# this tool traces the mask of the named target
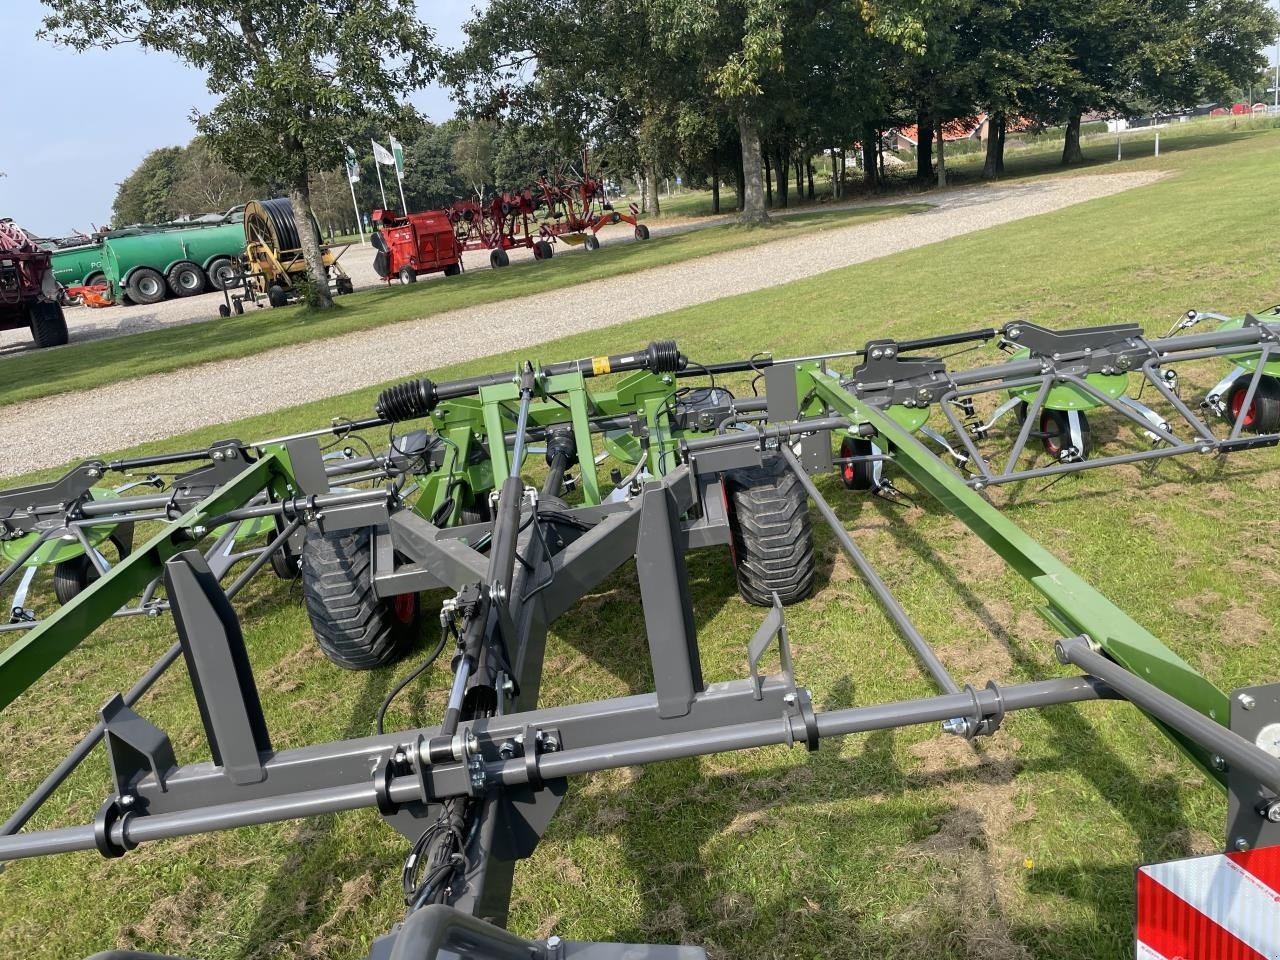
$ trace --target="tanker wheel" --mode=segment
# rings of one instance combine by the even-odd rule
[[[1252,375],[1245,374],[1235,380],[1227,392],[1225,409],[1227,418],[1233,423],[1244,413],[1243,427],[1253,433],[1264,434],[1276,433],[1280,429],[1280,382],[1277,378],[1265,375],[1260,378],[1252,401],[1248,409],[1244,410],[1244,402]]]
[[[68,330],[62,306],[55,302],[36,302],[29,307],[29,323],[33,339],[38,348],[44,348],[65,345],[69,338]]]
[[[66,605],[87,588],[99,579],[100,574],[96,566],[86,553],[74,558],[57,563],[53,568],[52,583],[55,595],[60,605]],[[109,538],[117,553],[117,562],[128,556],[130,551],[125,539],[113,533]]]
[[[417,273],[412,267],[406,266],[400,269],[398,273],[399,284],[406,285],[412,284],[417,282]]]
[[[216,290],[224,290],[232,286],[235,276],[235,266],[229,258],[222,257],[215,259],[209,266],[206,274],[210,286]]]
[[[807,494],[799,480],[780,457],[775,457],[760,466],[731,471],[723,475],[735,570],[740,595],[752,605],[771,606],[775,593],[784,606],[802,600],[812,592],[815,575],[815,557]]]
[[[490,254],[490,262],[492,268],[499,268],[508,266],[510,261],[507,251],[503,249],[493,249]]]
[[[1044,451],[1056,459],[1060,458],[1064,450],[1072,446],[1069,415],[1067,411],[1043,409],[1040,418],[1040,429]],[[1080,445],[1077,453],[1077,459],[1082,460],[1087,459],[1091,448],[1091,435],[1088,420],[1084,412],[1079,412]]]
[[[584,240],[584,246],[587,251],[594,251],[600,249],[600,240],[594,235],[588,234]]]
[[[203,272],[194,263],[180,263],[171,268],[167,276],[167,284],[171,292],[177,297],[190,297],[204,292],[206,278]]]
[[[635,228],[635,238],[641,241],[649,239],[650,235],[649,228],[644,224],[637,224]]]
[[[134,303],[149,305],[159,303],[165,299],[167,286],[164,279],[159,272],[150,268],[144,267],[137,270],[131,275],[126,287],[129,296]]]
[[[447,277],[458,276],[461,272],[461,267],[460,263],[456,263],[445,266],[443,273]]]
[[[309,532],[302,549],[301,568],[304,602],[319,646],[329,660],[343,669],[360,670],[383,666],[401,658],[416,640],[420,631],[420,605],[418,595],[413,593],[384,598],[375,595],[372,584],[373,564],[373,528],[363,528],[327,533]]]
[[[85,282],[85,286],[108,286],[108,281],[104,273],[98,272],[90,276]]]

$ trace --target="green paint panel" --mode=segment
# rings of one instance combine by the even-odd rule
[[[25,563],[25,567],[53,564],[76,558],[84,554],[84,550],[78,539],[68,532],[64,537],[51,540],[42,545]],[[0,543],[0,559],[12,563],[39,537],[39,532],[33,532],[22,537]],[[97,547],[115,531],[120,524],[110,523],[84,528],[84,533],[92,546]],[[118,495],[110,488],[94,487],[92,500],[98,501],[117,499]]]
[[[1248,372],[1256,370],[1261,354],[1256,351],[1251,353],[1229,356],[1228,359]],[[1264,374],[1280,378],[1280,356],[1267,362],[1264,367]],[[1244,318],[1237,318],[1219,323],[1218,329],[1225,331],[1241,329],[1244,325]]]
[[[1072,384],[1056,384],[1051,386],[1045,400],[1045,407],[1052,410],[1066,411],[1070,410],[1085,411],[1104,405],[1101,401]],[[1100,392],[1116,400],[1125,394],[1128,386],[1128,376],[1124,374],[1107,375],[1103,374],[1092,374],[1085,377],[1086,382]],[[1009,390],[1010,396],[1019,398],[1029,403],[1033,401],[1040,389],[1040,383]],[[1026,348],[1014,352],[1009,362],[1024,360],[1030,355]]]

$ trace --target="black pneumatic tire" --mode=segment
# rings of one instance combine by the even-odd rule
[[[405,285],[413,284],[417,282],[417,273],[411,266],[404,266],[398,272],[398,279],[400,284]]]
[[[1248,412],[1244,411],[1244,429],[1255,434],[1270,434],[1280,431],[1280,379],[1264,374],[1260,379]],[[1226,392],[1225,401],[1225,419],[1232,424],[1242,412],[1243,403],[1253,374],[1245,374],[1237,378]]]
[[[584,240],[584,246],[587,251],[594,251],[600,249],[600,241],[595,235],[587,234]]]
[[[165,280],[158,271],[147,267],[143,267],[136,270],[131,276],[126,286],[126,290],[131,300],[137,304],[149,305],[161,302],[166,298],[167,286]]]
[[[222,290],[227,289],[235,278],[235,267],[230,258],[221,257],[214,260],[207,269],[206,274],[210,287],[215,290]]]
[[[650,236],[650,232],[648,226],[644,224],[637,224],[634,231],[636,239],[640,241],[648,240]]]
[[[304,601],[318,644],[327,658],[339,667],[351,670],[369,669],[392,663],[404,655],[419,635],[420,607],[417,593],[391,598],[379,598],[374,595],[372,584],[372,528],[325,533],[309,531],[302,550],[302,580]]]
[[[98,580],[100,575],[97,567],[87,554],[82,554],[71,559],[55,564],[52,574],[52,586],[59,605],[65,605]],[[132,531],[126,534],[119,529],[108,538],[117,553],[117,561],[122,560],[129,555],[132,541]]]
[[[491,268],[499,268],[508,266],[510,261],[507,251],[503,249],[493,249],[490,254],[490,258]]]
[[[206,278],[203,271],[193,263],[185,262],[174,265],[167,274],[167,284],[170,291],[176,297],[188,297],[204,293]]]
[[[62,306],[55,302],[36,302],[29,307],[29,321],[32,337],[38,349],[64,345],[68,342],[69,334]]]
[[[775,457],[761,466],[733,471],[724,476],[735,569],[740,596],[753,605],[771,606],[775,592],[782,604],[787,605],[800,601],[812,592],[815,574],[815,558],[807,495],[802,485],[780,457]]]

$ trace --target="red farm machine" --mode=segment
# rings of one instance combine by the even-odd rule
[[[389,283],[394,277],[402,284],[414,283],[420,275],[441,271],[446,277],[461,273],[461,255],[464,248],[455,235],[454,226],[448,213],[437,210],[399,215],[395,211],[379,209],[372,214],[375,227],[373,243],[377,251],[374,263],[375,271]]]
[[[24,230],[8,219],[0,222],[0,330],[28,327],[38,348],[62,345],[68,342],[68,331],[62,308],[58,301],[60,289],[52,268],[50,252],[39,247]]]
[[[532,187],[500,193],[489,198],[458,200],[445,211],[454,228],[461,249],[465,251],[489,250],[491,267],[508,266],[510,249],[530,248],[536,260],[547,260],[553,256],[553,244],[561,241],[574,245],[583,244],[588,251],[600,248],[598,233],[605,226],[626,222],[632,226],[637,240],[649,239],[649,227],[638,222],[638,208],[632,203],[626,212],[617,211],[609,200],[603,177],[589,172],[587,153],[583,151],[581,172],[566,164],[551,173],[543,172]]]

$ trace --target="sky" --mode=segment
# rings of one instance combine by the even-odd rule
[[[185,145],[194,135],[190,112],[212,105],[201,74],[170,57],[126,47],[80,54],[34,37],[46,8],[36,0],[0,0],[0,37],[4,38],[5,73],[11,80],[0,102],[0,126],[6,133],[0,145],[0,217],[8,217],[40,236],[64,236],[108,223],[117,186],[150,151],[159,147]],[[435,28],[437,41],[447,46],[458,45],[472,6],[484,7],[486,0],[417,0],[421,19]],[[411,98],[418,109],[434,120],[448,119],[455,111],[445,90],[428,87]]]

